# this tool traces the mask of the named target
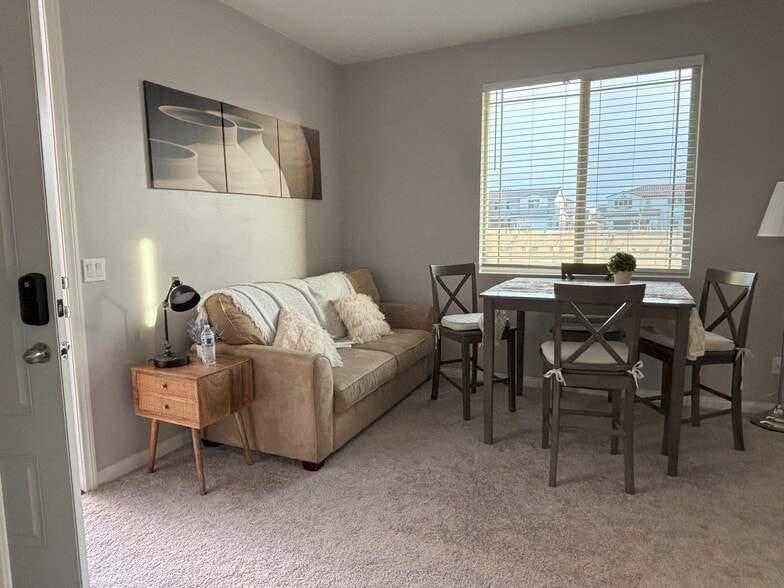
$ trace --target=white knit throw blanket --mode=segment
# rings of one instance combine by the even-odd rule
[[[266,344],[272,344],[275,338],[279,312],[281,308],[297,312],[310,321],[322,327],[335,339],[346,337],[347,331],[331,302],[332,299],[353,295],[355,291],[345,274],[341,272],[332,272],[319,276],[302,279],[291,279],[276,281],[241,283],[210,291],[203,296],[197,308],[199,318],[207,318],[204,306],[207,299],[214,294],[223,294],[230,297],[239,310],[246,314],[260,331]]]

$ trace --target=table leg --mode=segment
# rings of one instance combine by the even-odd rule
[[[201,447],[200,430],[196,428],[191,429],[196,466],[197,478],[201,495],[206,495],[206,488],[204,478],[202,456]]]
[[[155,419],[151,419],[151,427],[149,443],[148,458],[148,473],[153,473],[155,468],[155,462],[159,425],[159,421]]]
[[[248,440],[241,413],[241,411],[236,411],[234,415],[244,451],[246,463],[250,465],[253,463],[253,459],[251,455]]]
[[[667,474],[671,476],[678,476],[678,468],[679,446],[681,428],[686,361],[688,346],[689,318],[691,310],[690,306],[677,309],[676,322],[676,329],[673,353],[671,380],[672,381],[669,403],[668,444],[667,442],[668,460]]]
[[[524,361],[525,327],[525,311],[517,311],[516,334],[516,354],[515,358],[516,366],[516,393],[519,397],[523,395]]]
[[[492,298],[484,298],[484,306],[483,325],[484,329],[483,336],[483,367],[485,376],[483,405],[484,417],[484,443],[492,445],[493,439],[493,385],[495,340],[495,305]]]

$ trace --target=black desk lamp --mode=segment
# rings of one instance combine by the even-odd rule
[[[200,296],[196,290],[189,286],[182,284],[178,277],[174,276],[170,287],[162,303],[163,309],[165,338],[164,349],[164,354],[155,356],[153,360],[155,366],[159,368],[166,368],[186,365],[190,362],[187,352],[172,353],[171,346],[169,339],[167,310],[170,306],[173,311],[180,312],[189,310],[195,307],[200,300]]]

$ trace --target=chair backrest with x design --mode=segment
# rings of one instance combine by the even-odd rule
[[[476,268],[474,262],[465,264],[437,265],[430,265],[434,318],[436,324],[440,323],[442,318],[450,313],[450,309],[454,308],[451,314],[464,313],[477,313],[477,307]],[[468,284],[470,288],[470,300],[466,300],[469,293],[462,289]],[[441,292],[445,297],[442,305]],[[443,278],[453,278],[447,281]]]
[[[734,341],[737,349],[745,348],[748,331],[750,314],[755,286],[758,276],[757,272],[748,272],[730,271],[711,268],[707,270],[699,306],[699,315],[703,323],[704,329],[709,332],[715,331],[720,326],[728,331],[728,337]]]
[[[565,371],[625,372],[631,369],[639,358],[639,337],[642,303],[646,284],[624,285],[579,285],[555,283],[554,367]],[[586,339],[579,344],[571,343],[567,357],[562,354],[563,324],[565,317],[568,322],[573,322],[574,318],[585,328]],[[607,338],[607,334],[620,328],[629,335],[622,345]],[[607,352],[600,355],[603,361],[596,361],[596,350]],[[595,321],[598,316],[604,317],[601,322]],[[620,354],[620,350],[626,350],[625,357]]]
[[[561,278],[565,280],[584,279],[599,279],[607,281],[612,280],[612,274],[608,271],[606,263],[567,263],[565,262],[561,264]]]

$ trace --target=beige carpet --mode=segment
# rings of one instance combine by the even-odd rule
[[[515,414],[506,413],[504,402],[497,402],[495,445],[482,444],[481,392],[473,399],[473,420],[462,422],[459,395],[446,385],[438,401],[430,401],[427,383],[331,458],[318,473],[305,472],[296,462],[257,453],[255,465],[246,466],[238,449],[228,447],[206,448],[203,457],[209,494],[198,496],[191,450],[185,447],[159,460],[157,473],[149,475],[142,469],[86,495],[83,500],[91,587],[270,586],[682,586],[784,586],[784,436],[746,424],[746,452],[733,451],[728,418],[712,419],[699,428],[684,427],[680,478],[665,476],[666,459],[659,454],[661,420],[644,406],[637,406],[637,496],[623,494],[622,456],[609,456],[609,439],[582,432],[564,432],[558,488],[547,487],[548,451],[539,448],[538,393],[530,391]]]

